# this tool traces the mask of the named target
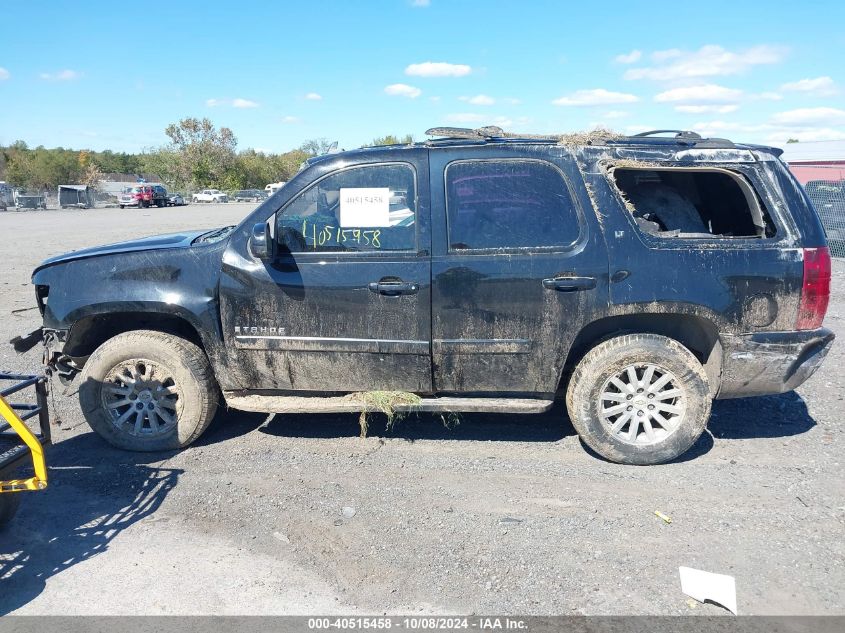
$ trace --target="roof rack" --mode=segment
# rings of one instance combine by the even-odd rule
[[[675,137],[681,139],[702,140],[703,137],[696,132],[683,130],[662,129],[658,130],[653,130],[636,134],[632,137],[639,138],[648,137],[662,134],[673,133]]]
[[[581,145],[602,144],[606,143],[617,144],[660,144],[675,143],[702,148],[736,148],[735,144],[730,140],[721,138],[705,138],[693,131],[665,129],[648,131],[632,135],[620,135],[608,130],[597,130],[586,133],[560,134],[519,134],[508,132],[497,126],[487,126],[478,128],[438,127],[428,129],[425,134],[441,138],[429,140],[427,144],[437,144],[445,142],[462,140],[473,141],[497,141],[554,143],[558,142]],[[673,134],[673,137],[659,137],[660,134]]]
[[[434,136],[452,138],[479,139],[504,138],[506,133],[499,127],[495,126],[487,126],[474,129],[469,128],[447,127],[437,127],[426,130],[425,135]]]

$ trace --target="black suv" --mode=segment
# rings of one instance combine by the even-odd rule
[[[14,342],[19,352],[44,339],[49,367],[67,381],[79,374],[81,407],[92,428],[114,445],[136,451],[186,447],[207,428],[222,398],[230,408],[263,412],[335,412],[373,409],[373,392],[396,403],[395,411],[540,413],[564,396],[571,421],[585,442],[608,460],[637,464],[661,463],[683,454],[706,428],[712,399],[787,392],[804,382],[822,362],[835,336],[821,325],[829,298],[830,260],[819,218],[775,149],[694,135],[516,137],[495,128],[429,130],[436,140],[410,145],[369,148],[312,158],[294,179],[234,227],[151,238],[78,251],[44,261],[32,275],[44,327]]]

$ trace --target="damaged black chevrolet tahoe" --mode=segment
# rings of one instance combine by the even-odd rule
[[[802,384],[819,367],[835,336],[821,326],[829,298],[830,261],[822,228],[811,204],[774,149],[679,132],[667,135],[517,137],[495,128],[430,130],[435,140],[411,145],[369,148],[317,157],[237,226],[210,232],[189,232],[82,250],[45,261],[32,275],[44,327],[15,343],[20,352],[44,340],[48,366],[65,380],[78,380],[81,407],[91,427],[113,445],[137,451],[185,447],[204,433],[221,402],[234,409],[279,413],[359,411],[369,406],[362,392],[403,392],[419,396],[394,407],[422,411],[540,413],[565,396],[570,419],[585,443],[610,461],[637,464],[661,463],[683,454],[706,428],[712,399],[782,393]]]

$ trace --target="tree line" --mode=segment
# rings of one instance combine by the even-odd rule
[[[36,190],[47,188],[52,191],[60,184],[86,184],[96,187],[106,173],[138,174],[156,175],[169,189],[191,191],[211,187],[227,190],[256,188],[263,189],[267,183],[290,180],[307,158],[327,152],[332,145],[325,139],[308,140],[297,148],[281,153],[265,153],[251,149],[237,151],[237,140],[231,129],[224,127],[217,128],[209,119],[186,118],[165,128],[169,142],[162,146],[148,149],[136,154],[109,151],[72,150],[60,147],[49,149],[42,146],[31,148],[21,139],[8,146],[0,146],[0,181],[5,181],[13,186]],[[414,142],[410,135],[399,137],[390,135],[374,139],[370,145],[400,144]]]

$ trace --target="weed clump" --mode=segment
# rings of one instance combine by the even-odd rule
[[[420,404],[421,400],[420,396],[409,392],[393,391],[371,391],[352,394],[347,397],[361,403],[362,409],[359,418],[359,425],[361,430],[360,437],[366,438],[369,427],[368,414],[372,412],[382,412],[387,418],[387,431],[391,430],[396,422],[407,415],[406,411],[396,412],[396,406],[414,406]]]

